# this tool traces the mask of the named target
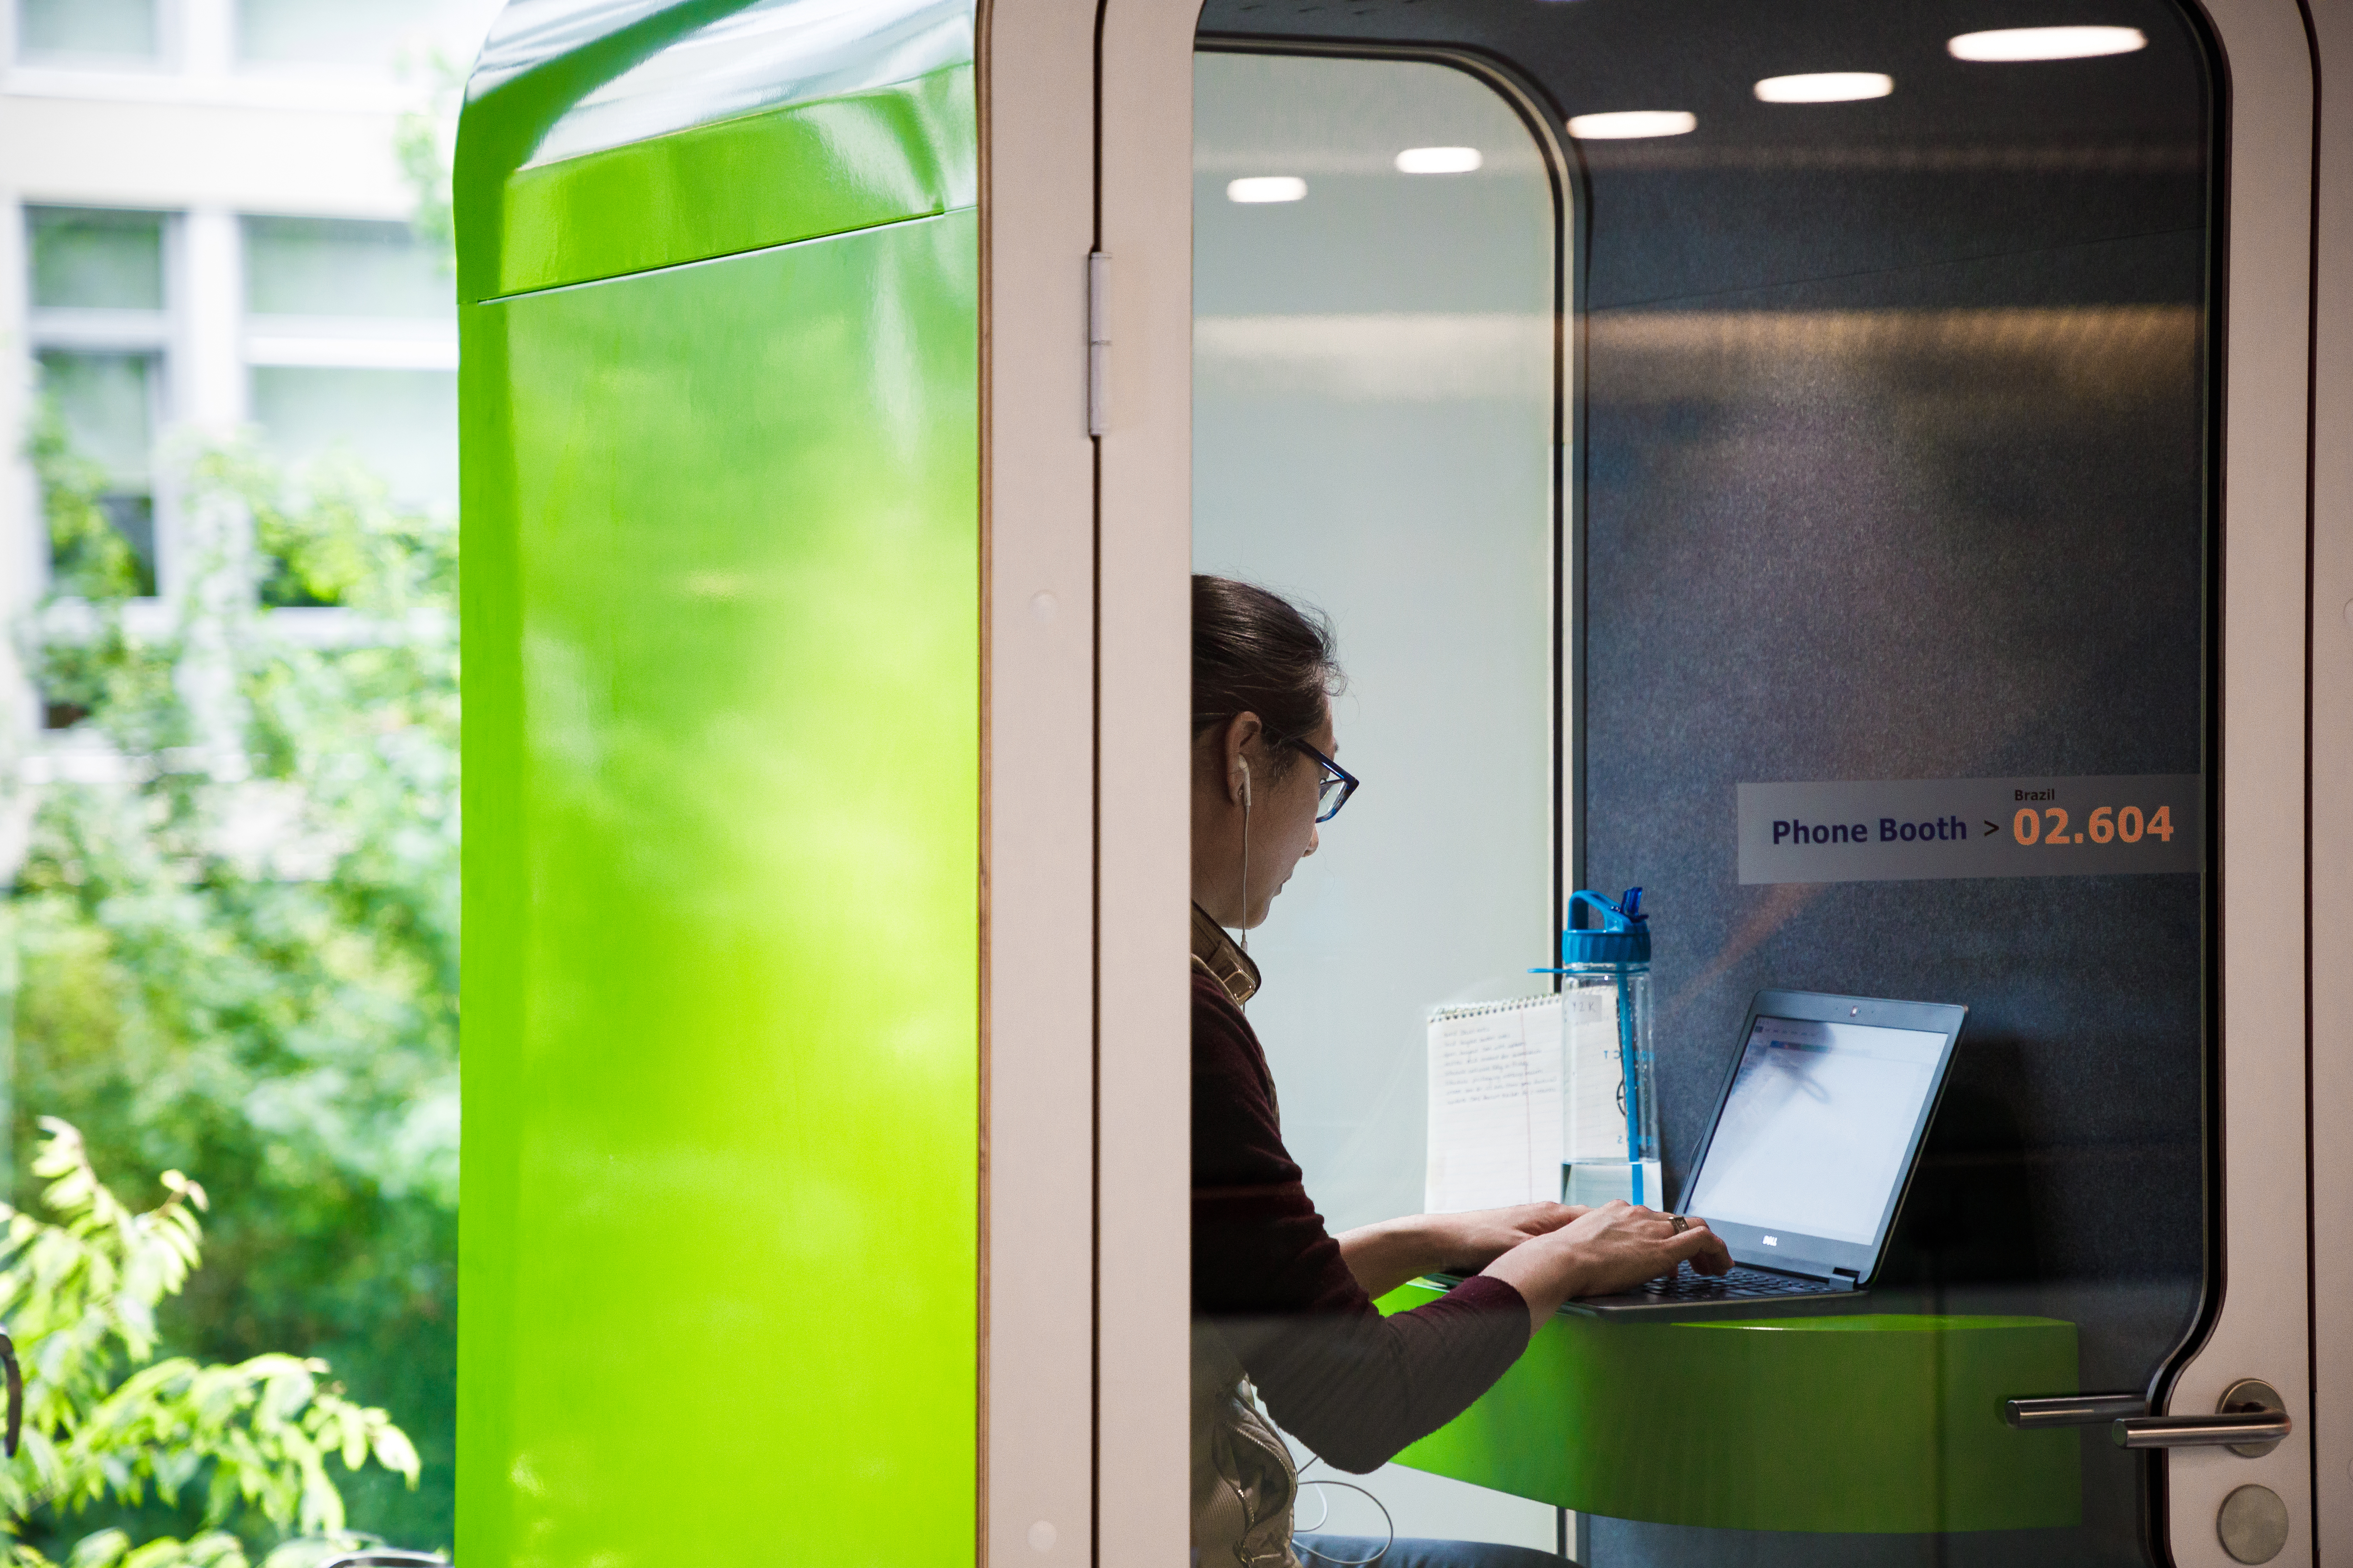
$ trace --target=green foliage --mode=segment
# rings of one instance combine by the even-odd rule
[[[207,450],[196,458],[194,470],[197,489],[229,495],[248,512],[267,571],[259,584],[261,603],[268,607],[301,605],[353,607],[377,616],[404,616],[424,608],[449,609],[455,595],[454,535],[446,520],[389,506],[380,481],[356,467],[333,463],[315,470],[301,489],[287,486],[270,466],[243,448]]]
[[[113,525],[101,499],[108,488],[104,467],[73,451],[63,421],[54,405],[46,398],[37,403],[27,447],[39,480],[50,542],[54,580],[58,592],[92,600],[117,600],[150,590],[145,570],[130,543]]]
[[[88,711],[14,787],[29,817],[27,847],[7,906],[17,958],[14,1146],[30,1146],[35,1111],[63,1115],[82,1130],[100,1163],[206,1171],[220,1189],[204,1268],[155,1331],[165,1352],[246,1367],[258,1412],[296,1374],[268,1357],[282,1349],[331,1360],[418,1435],[426,1484],[413,1496],[376,1468],[351,1485],[353,1519],[409,1546],[446,1544],[450,1531],[457,1170],[458,709],[454,521],[394,506],[379,481],[345,464],[286,476],[240,445],[190,453],[181,509],[196,548],[181,590],[164,605],[132,604],[120,579],[72,578],[23,628],[24,656],[47,700]],[[158,1479],[147,1491],[104,1493],[124,1533],[115,1562],[140,1562],[151,1536],[189,1537],[186,1562],[212,1561],[198,1505]],[[87,498],[88,475],[35,444],[36,467],[53,499]],[[275,1502],[240,1493],[240,1531],[281,1524]],[[339,606],[329,621],[272,603]]]
[[[156,1360],[158,1303],[179,1292],[199,1262],[205,1190],[175,1171],[164,1173],[164,1202],[142,1214],[122,1204],[102,1184],[74,1127],[45,1118],[46,1139],[31,1170],[50,1182],[44,1196],[58,1223],[0,1204],[0,1314],[11,1326],[26,1374],[25,1439],[17,1458],[0,1471],[0,1511],[5,1515],[11,1568],[36,1568],[48,1560],[21,1540],[20,1521],[41,1509],[71,1517],[110,1499],[136,1506],[152,1494],[168,1506],[201,1489],[203,1533],[185,1542],[168,1537],[136,1547],[120,1527],[94,1531],[75,1545],[69,1562],[79,1568],[246,1568],[244,1543],[222,1525],[256,1512],[278,1531],[335,1540],[345,1532],[344,1505],[327,1466],[338,1457],[349,1471],[373,1461],[417,1484],[420,1463],[407,1438],[382,1409],[361,1407],[322,1381],[325,1362],[269,1352],[232,1364],[204,1364],[185,1356]]]

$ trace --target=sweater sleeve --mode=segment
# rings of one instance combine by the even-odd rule
[[[1494,1383],[1525,1348],[1530,1331],[1525,1301],[1510,1283],[1482,1276],[1467,1280],[1436,1301],[1384,1320],[1350,1274],[1281,1138],[1271,1079],[1250,1026],[1212,979],[1196,971],[1193,979],[1193,1289],[1195,1315],[1216,1327],[1250,1376],[1273,1419],[1335,1468],[1358,1473],[1377,1468],[1407,1445],[1444,1425]]]

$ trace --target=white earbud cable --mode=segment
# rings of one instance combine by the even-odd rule
[[[1393,1518],[1380,1500],[1367,1489],[1353,1483],[1321,1479],[1302,1479],[1297,1483],[1299,1489],[1336,1487],[1356,1491],[1367,1498],[1382,1514],[1388,1538],[1371,1557],[1357,1559],[1340,1558],[1328,1555],[1314,1545],[1302,1546],[1300,1553],[1337,1568],[1368,1568],[1385,1559],[1396,1543],[1397,1535]],[[1323,1500],[1325,1510],[1315,1524],[1303,1531],[1294,1524],[1294,1535],[1319,1531],[1329,1519],[1331,1504],[1327,1495]],[[1301,1468],[1302,1476],[1321,1459],[1319,1456],[1311,1458],[1308,1465]]]

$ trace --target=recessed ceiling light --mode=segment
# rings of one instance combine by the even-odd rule
[[[1761,79],[1755,84],[1754,92],[1758,100],[1775,103],[1822,103],[1860,100],[1886,97],[1894,91],[1893,77],[1876,72],[1824,72],[1782,76]]]
[[[2146,47],[2147,39],[2139,28],[2110,26],[2057,26],[1992,30],[1956,36],[1948,40],[1947,50],[1957,59],[1978,62],[2017,62],[2090,58],[2135,52]]]
[[[1306,181],[1297,176],[1259,176],[1235,179],[1227,185],[1227,195],[1230,201],[1240,204],[1261,204],[1294,202],[1303,199],[1307,192]]]
[[[1482,155],[1477,148],[1460,146],[1434,146],[1406,149],[1395,158],[1395,166],[1400,173],[1423,174],[1457,174],[1475,171],[1482,166]]]
[[[1696,129],[1696,115],[1683,110],[1628,110],[1582,114],[1569,118],[1566,126],[1570,134],[1580,139],[1632,139],[1671,136],[1687,133]]]

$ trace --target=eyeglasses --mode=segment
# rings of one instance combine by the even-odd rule
[[[1325,773],[1318,785],[1318,814],[1314,820],[1319,824],[1327,822],[1336,816],[1358,786],[1360,780],[1337,765],[1333,760],[1302,740],[1293,739],[1287,743],[1303,752],[1322,766]]]

